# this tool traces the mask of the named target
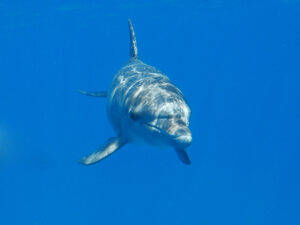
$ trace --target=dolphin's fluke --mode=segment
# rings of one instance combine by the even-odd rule
[[[107,97],[107,91],[95,92],[89,92],[81,90],[79,90],[80,93],[88,96],[97,97]]]
[[[113,138],[108,139],[104,145],[97,151],[86,157],[80,160],[80,164],[81,163],[85,165],[90,165],[96,163],[101,160],[105,158],[114,152],[122,147],[126,142],[121,138],[117,137],[113,137]]]
[[[133,58],[137,59],[138,57],[137,43],[136,40],[134,29],[132,23],[130,19],[128,19],[129,30],[130,34],[130,57]]]
[[[178,157],[181,161],[183,163],[187,165],[190,165],[191,163],[190,159],[187,153],[184,149],[175,148],[176,154],[177,152]]]

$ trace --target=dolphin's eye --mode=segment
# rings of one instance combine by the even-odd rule
[[[178,125],[185,126],[186,125],[184,121],[180,118],[176,120],[176,122]]]
[[[140,119],[140,115],[136,113],[132,113],[134,112],[130,113],[130,118],[135,121]]]
[[[145,122],[147,123],[153,120],[153,116],[149,113],[143,112],[131,112],[129,115],[130,118],[134,121]]]

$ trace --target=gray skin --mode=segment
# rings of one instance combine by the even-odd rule
[[[110,88],[108,92],[89,92],[81,91],[82,94],[98,97],[107,97],[107,111],[108,117],[117,135],[117,136],[109,139],[100,149],[89,156],[82,159],[81,162],[86,165],[93,164],[103,159],[123,146],[127,143],[144,143],[149,145],[170,147],[174,148],[180,160],[185,164],[190,164],[190,160],[185,150],[191,143],[192,139],[191,133],[188,127],[190,115],[191,111],[181,91],[170,81],[168,77],[155,68],[144,63],[138,59],[136,40],[135,35],[131,21],[129,19],[130,41],[130,61],[123,67],[119,71],[114,77]]]

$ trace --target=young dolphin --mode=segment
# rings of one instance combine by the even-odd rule
[[[192,139],[191,132],[188,127],[190,115],[191,111],[181,91],[170,81],[168,77],[155,68],[144,63],[138,58],[137,44],[133,27],[131,21],[128,20],[130,35],[130,58],[128,63],[123,67],[119,71],[114,77],[109,91],[97,92],[89,92],[81,91],[81,93],[89,96],[100,97],[107,97],[107,111],[108,117],[116,133],[116,137],[109,138],[103,146],[97,151],[82,159],[81,163],[88,165],[96,163],[119,149],[127,143],[137,143],[139,142],[159,146],[168,146],[174,148],[180,160],[185,164],[190,164],[190,160],[188,155],[185,150],[191,143]]]

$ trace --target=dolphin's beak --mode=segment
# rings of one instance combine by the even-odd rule
[[[174,139],[176,146],[180,147],[181,148],[186,148],[190,145],[192,141],[192,137],[190,129],[187,127],[181,127],[177,129],[174,135]]]

